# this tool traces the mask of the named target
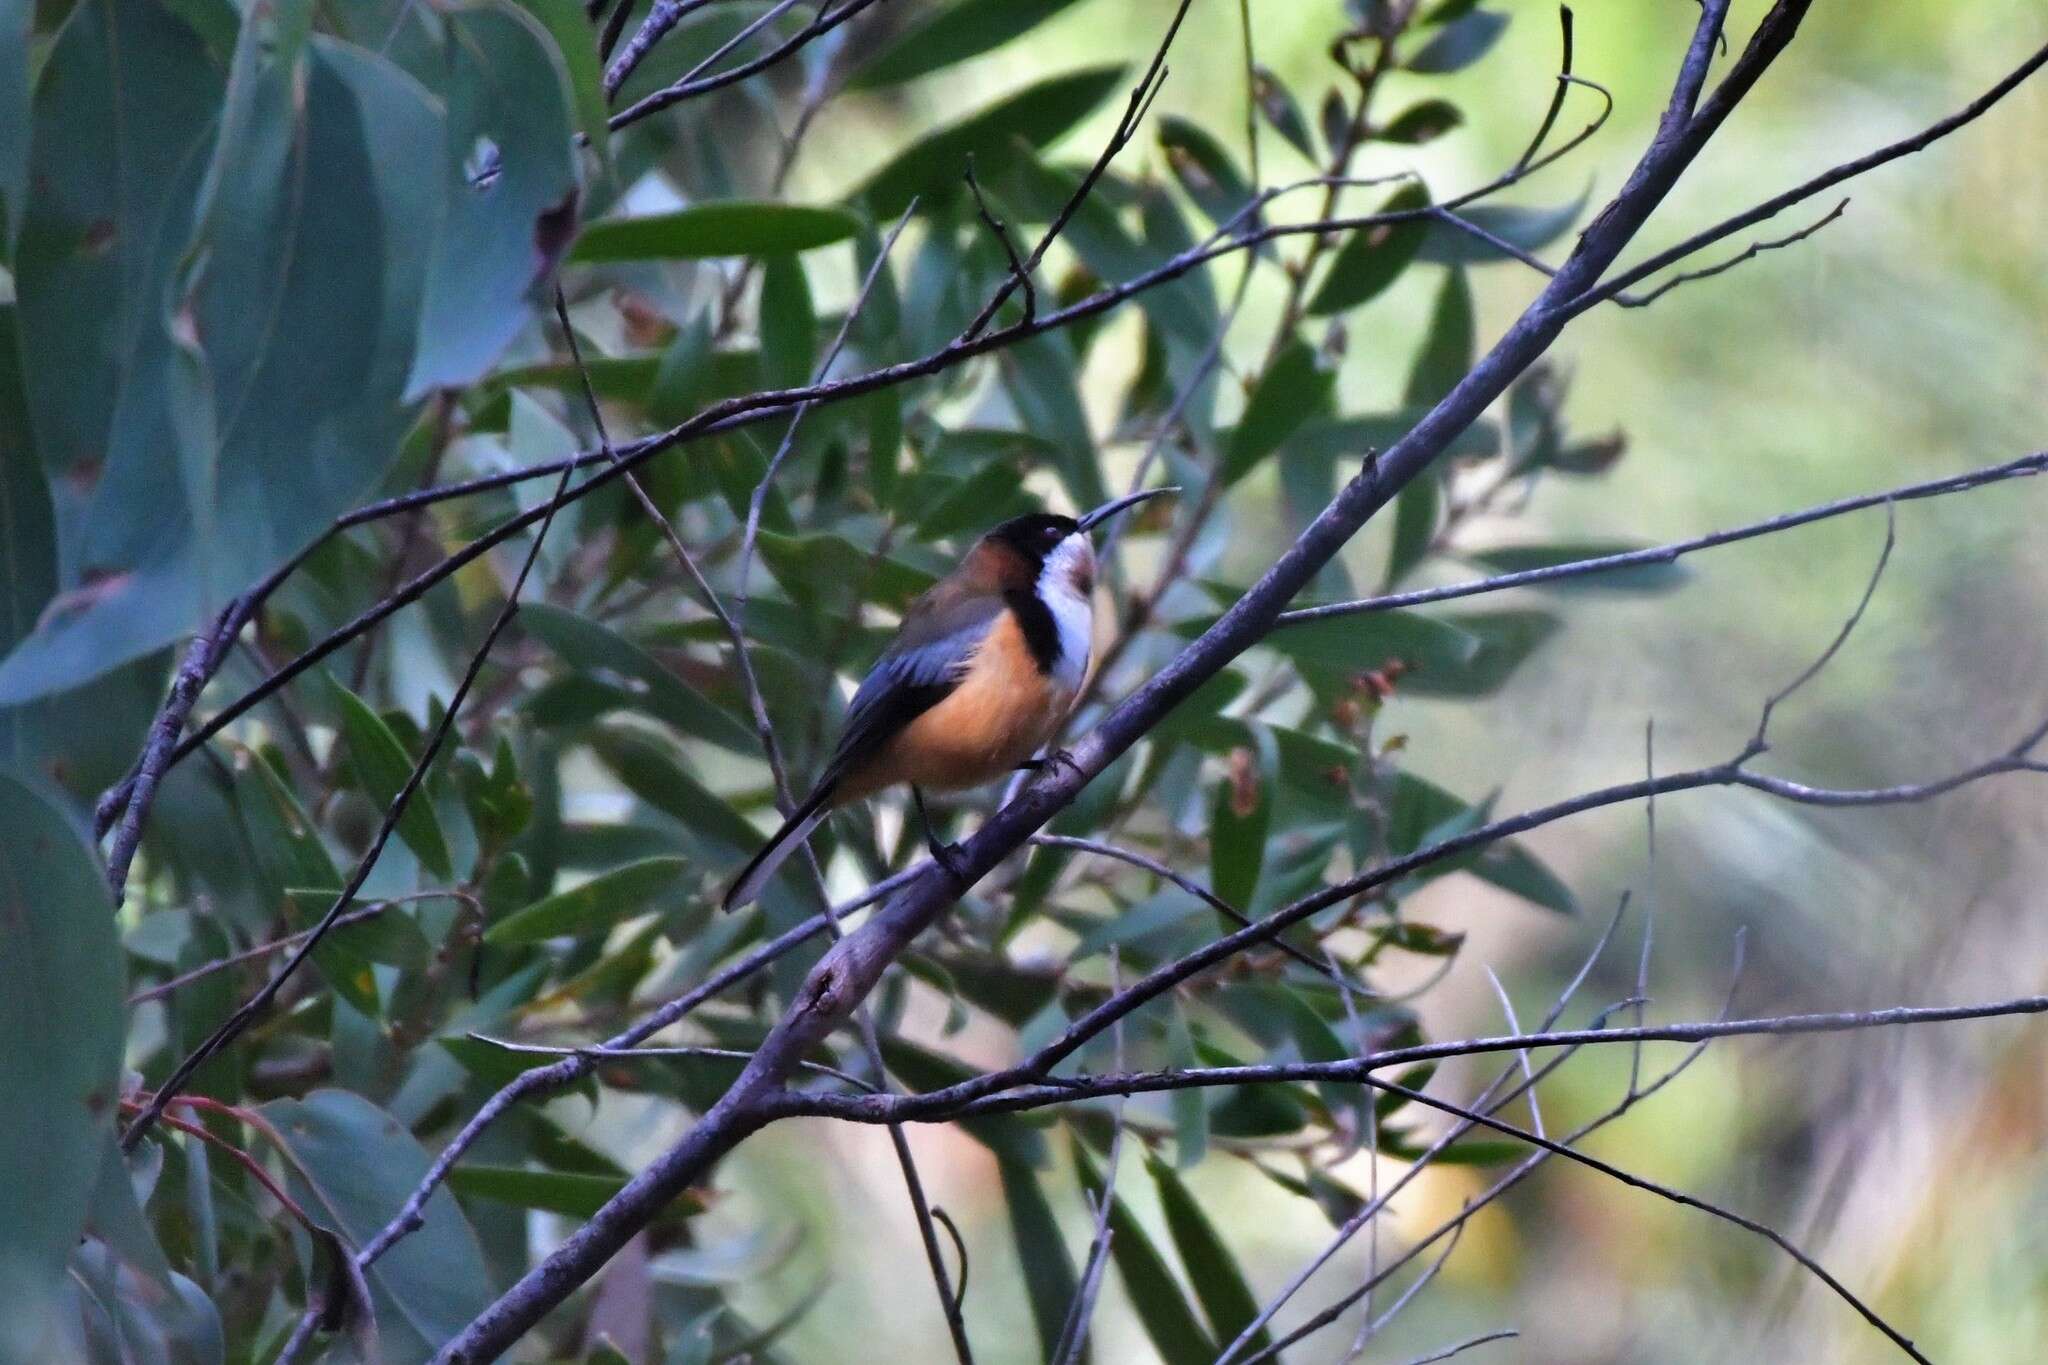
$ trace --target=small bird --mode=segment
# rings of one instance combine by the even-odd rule
[[[955,790],[977,786],[1019,769],[1039,768],[1033,756],[1056,732],[1080,694],[1090,666],[1096,560],[1089,534],[1111,516],[1176,488],[1157,488],[1110,501],[1078,519],[1043,512],[1013,518],[980,537],[955,570],[911,603],[896,634],[857,690],[835,749],[814,787],[737,877],[723,901],[729,911],[755,900],[782,862],[800,847],[830,811],[900,783],[910,784],[933,856],[950,867],[950,852],[936,841],[924,809],[922,789]]]

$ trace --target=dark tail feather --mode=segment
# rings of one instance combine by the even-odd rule
[[[733,911],[754,901],[783,862],[801,846],[829,812],[828,803],[836,783],[828,781],[819,785],[754,856],[731,885],[723,901],[723,910]]]

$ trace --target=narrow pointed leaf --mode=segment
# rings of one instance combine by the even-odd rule
[[[362,787],[380,807],[389,807],[408,779],[415,762],[384,720],[355,694],[337,683],[332,689],[340,711],[344,736],[352,766]],[[397,833],[431,875],[445,883],[453,878],[453,869],[447,842],[431,800],[423,790],[415,792],[399,819]]]
[[[620,922],[645,912],[651,899],[676,881],[687,862],[680,857],[654,857],[627,864],[565,891],[546,897],[495,923],[486,932],[485,941],[496,944],[534,943],[557,937],[579,936]]]
[[[1258,1316],[1258,1304],[1233,1254],[1223,1242],[1209,1218],[1171,1166],[1149,1153],[1145,1165],[1156,1185],[1169,1232],[1216,1340],[1224,1344],[1235,1340]],[[1246,1351],[1254,1356],[1271,1343],[1270,1334],[1263,1328],[1248,1341]]]

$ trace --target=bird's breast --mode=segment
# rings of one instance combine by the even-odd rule
[[[847,801],[904,781],[940,790],[969,788],[997,779],[1034,754],[1052,736],[1074,702],[1086,664],[1086,652],[1080,655],[1081,672],[1070,685],[1060,659],[1049,672],[1039,666],[1015,613],[1004,610],[971,656],[957,686],[947,696],[917,717],[860,770],[848,774],[841,797]]]

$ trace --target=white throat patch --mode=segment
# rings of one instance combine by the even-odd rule
[[[1061,651],[1052,671],[1055,681],[1070,692],[1078,692],[1087,673],[1093,641],[1093,600],[1077,586],[1083,575],[1092,582],[1094,552],[1084,535],[1073,535],[1062,541],[1044,561],[1037,583],[1038,593],[1052,614]]]

